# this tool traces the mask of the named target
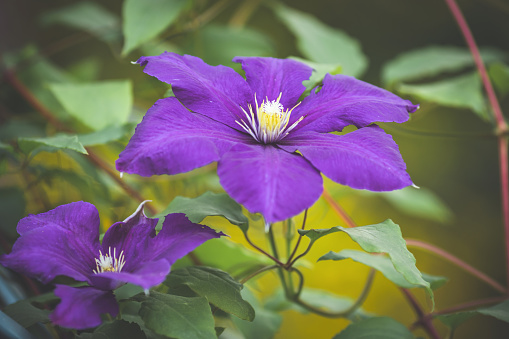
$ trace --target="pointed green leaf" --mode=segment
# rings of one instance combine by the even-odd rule
[[[152,291],[149,296],[141,295],[132,298],[133,300],[141,302],[139,313],[145,323],[146,327],[161,335],[177,339],[217,339],[214,325],[214,321],[209,304],[206,298],[200,297],[184,297],[164,294]]]
[[[94,35],[104,41],[109,42],[117,40],[120,34],[119,27],[119,18],[102,7],[95,3],[87,1],[80,1],[64,8],[49,12],[42,17],[43,23],[50,24],[58,23],[86,31]]]
[[[126,123],[128,124],[107,127],[99,131],[85,134],[78,135],[78,138],[82,145],[87,146],[91,146],[105,144],[112,141],[117,140],[121,138],[133,130],[134,126],[130,123]]]
[[[171,202],[167,208],[154,217],[162,217],[172,213],[185,213],[189,220],[195,223],[200,223],[206,216],[221,216],[225,218],[231,223],[240,227],[246,233],[248,226],[248,219],[242,214],[242,207],[226,194],[222,193],[218,194],[210,192],[207,192],[196,198],[177,197]]]
[[[190,266],[172,272],[164,283],[172,288],[182,285],[186,285],[197,294],[206,298],[212,304],[224,311],[233,314],[242,319],[252,321],[255,315],[254,310],[250,304],[242,298],[240,292],[243,286],[232,278],[229,274],[218,269],[207,267],[202,267]]]
[[[125,55],[137,47],[155,37],[171,25],[176,19],[184,8],[186,4],[186,0],[146,0],[142,1],[136,0],[125,0],[123,7],[123,32],[125,40],[122,54]]]
[[[61,150],[66,149],[72,150],[84,154],[88,154],[86,150],[83,146],[79,141],[77,135],[70,135],[61,134],[50,137],[44,138],[18,138],[18,144],[21,150],[26,154],[35,154],[41,151],[54,152]]]
[[[107,339],[128,338],[145,339],[146,335],[136,323],[129,322],[124,320],[115,320],[111,322],[104,323],[100,326],[92,333],[83,333],[77,336],[77,338],[82,339]]]
[[[110,126],[118,126],[126,123],[132,107],[132,83],[128,80],[114,80],[76,84],[76,83],[51,84],[49,88],[65,109],[67,113],[75,118],[93,130],[98,131]]]
[[[40,309],[34,306],[27,300],[22,300],[13,304],[7,305],[4,310],[6,314],[17,322],[24,327],[27,328],[37,323],[50,323],[49,314],[52,313],[48,310]]]
[[[406,280],[412,284],[425,287],[433,302],[434,302],[433,295],[429,282],[425,281],[415,265],[416,261],[412,254],[406,247],[406,243],[402,236],[399,226],[388,219],[382,223],[373,225],[363,226],[352,228],[335,227],[330,229],[299,231],[300,234],[310,237],[311,241],[314,241],[322,236],[336,232],[341,231],[346,233],[366,251],[372,253],[387,253],[389,256],[396,270],[403,275]]]
[[[385,84],[389,84],[397,82],[404,82],[438,75],[444,72],[451,72],[458,71],[466,67],[474,65],[474,60],[470,52],[467,48],[461,48],[453,46],[431,46],[403,53],[385,65],[382,71],[382,78]],[[483,49],[481,52],[484,62],[491,62],[495,60],[501,60],[505,58],[502,52],[492,49]]]
[[[392,339],[415,339],[414,335],[403,325],[392,318],[383,317],[366,319],[362,321],[350,324],[347,328],[332,338],[335,339],[357,339],[361,338]]]
[[[318,261],[327,260],[333,260],[335,261],[347,259],[351,259],[357,262],[362,263],[375,269],[383,274],[388,279],[400,287],[408,288],[419,287],[419,285],[413,284],[406,280],[404,276],[395,269],[391,259],[385,256],[375,255],[356,250],[350,250],[346,249],[339,252],[338,253],[330,252],[319,258]]]
[[[319,63],[341,65],[344,74],[360,77],[367,67],[367,58],[362,52],[359,42],[342,31],[328,26],[309,14],[279,4],[272,6],[277,16],[297,38],[297,45],[300,51],[306,58]]]
[[[450,107],[465,108],[470,109],[476,113],[479,117],[486,121],[490,121],[490,117],[487,110],[481,88],[481,82],[478,73],[473,73],[431,83],[413,85],[403,84],[398,87],[398,91],[403,94],[411,95],[417,98],[421,101],[427,101]]]
[[[477,314],[476,313],[475,311],[467,311],[465,312],[461,312],[452,314],[440,315],[435,318],[437,318],[453,331],[459,326],[466,321]]]
[[[480,314],[491,316],[505,322],[509,322],[509,300],[505,300],[505,301],[499,304],[489,307],[478,309],[477,312],[482,313]]]
[[[509,323],[509,299],[502,302],[493,306],[480,308],[475,310],[471,310],[467,311],[450,314],[440,315],[436,317],[450,328],[453,331],[459,326],[466,321],[477,314],[480,314],[494,317],[502,321]]]

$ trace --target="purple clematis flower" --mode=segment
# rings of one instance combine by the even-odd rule
[[[37,215],[30,215],[24,218],[18,223],[17,230],[20,236],[14,245],[11,253],[0,257],[0,263],[25,275],[38,278],[44,283],[48,283],[61,274],[79,281],[87,282],[89,286],[75,287],[56,285],[55,294],[62,300],[51,315],[51,320],[61,326],[78,329],[92,328],[101,324],[101,314],[108,313],[115,317],[119,309],[112,290],[127,283],[139,285],[146,290],[163,282],[168,274],[173,263],[207,240],[225,235],[217,232],[208,227],[190,222],[184,214],[171,214],[166,216],[161,231],[156,235],[155,229],[158,219],[149,218],[144,215],[142,203],[134,214],[122,222],[117,222],[108,229],[101,244],[99,240],[99,217],[97,209],[91,204],[84,202],[74,202]]]
[[[295,60],[254,57],[237,57],[232,60],[241,63],[246,75],[246,79],[227,66],[209,66],[197,57],[166,52],[158,56],[140,58],[137,63],[145,67],[144,72],[172,85],[175,98],[160,99],[149,110],[116,163],[118,171],[145,176],[182,173],[217,161],[220,182],[227,193],[251,212],[260,212],[268,223],[280,221],[296,215],[312,205],[321,195],[323,184],[320,172],[338,183],[360,189],[383,191],[399,189],[412,184],[396,142],[373,122],[405,122],[418,106],[387,91],[345,75],[326,75],[320,88],[316,88],[299,103],[299,99],[305,89],[302,82],[310,77],[313,69]],[[342,136],[328,133],[341,130],[348,125],[357,126],[357,130]]]

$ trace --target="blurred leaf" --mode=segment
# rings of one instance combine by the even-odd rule
[[[509,322],[509,300],[502,301],[503,302],[493,306],[480,308],[479,309],[443,315],[438,315],[437,318],[454,331],[457,327],[470,318],[476,314],[480,314],[484,315],[491,316],[505,322]]]
[[[5,339],[34,339],[34,336],[15,321],[6,315],[0,310],[0,335]]]
[[[97,131],[109,126],[117,126],[126,123],[132,106],[132,85],[130,80],[117,80],[115,81],[106,81],[77,84],[51,84],[50,89],[68,113],[81,122],[92,129]]]
[[[40,309],[34,306],[27,300],[22,300],[13,304],[7,305],[3,311],[10,317],[18,323],[24,327],[27,328],[37,323],[49,323],[50,321],[49,317],[48,317],[51,312],[47,310]]]
[[[82,82],[88,82],[96,80],[99,76],[101,71],[101,63],[98,59],[92,58],[87,58],[74,64],[67,68],[68,72],[73,78]]]
[[[501,97],[503,97],[509,93],[509,68],[507,65],[500,63],[494,63],[489,68],[489,75],[494,84],[495,87],[500,94]]]
[[[317,63],[341,65],[343,73],[348,75],[360,77],[367,67],[368,62],[366,57],[362,52],[359,42],[338,29],[332,28],[324,24],[314,17],[306,13],[279,4],[272,7],[279,18],[297,38],[297,45],[301,53],[307,58]]]
[[[453,214],[440,198],[431,191],[425,188],[421,188],[417,189],[413,187],[406,187],[405,189],[388,192],[359,191],[359,194],[382,197],[388,201],[399,210],[409,215],[444,223],[450,222],[453,218]]]
[[[9,144],[8,144],[1,142],[0,143],[0,150],[10,152],[10,153],[14,152],[14,151],[13,147]]]
[[[318,63],[296,57],[290,57],[290,58],[301,62],[313,68],[313,72],[309,80],[303,81],[303,85],[306,86],[307,90],[310,90],[316,86],[320,83],[326,74],[332,74],[330,75],[340,74],[342,70],[341,65],[337,64]]]
[[[18,138],[18,144],[23,153],[28,154],[32,153],[33,154],[39,153],[41,151],[51,152],[55,152],[60,150],[67,149],[75,151],[84,154],[88,154],[86,150],[83,146],[78,140],[78,136],[74,135],[58,134],[52,137],[40,138]]]
[[[81,1],[67,7],[44,14],[42,18],[43,23],[48,24],[54,24],[56,23],[65,25],[86,31],[92,34],[103,41],[110,42],[118,39],[119,35],[119,19],[114,15],[102,7],[95,3],[87,1]]]
[[[365,320],[351,324],[340,333],[333,337],[333,339],[353,339],[366,338],[389,339],[412,339],[416,337],[403,325],[392,318],[384,317],[377,317],[375,318],[365,319]]]
[[[238,226],[246,233],[248,226],[248,219],[242,214],[242,207],[226,194],[222,193],[218,194],[210,192],[207,192],[196,198],[177,197],[170,203],[166,209],[154,216],[161,218],[171,213],[185,213],[189,220],[195,223],[200,223],[206,216],[221,216],[225,218],[231,223]]]
[[[195,297],[191,298],[172,295],[163,294],[153,291],[151,291],[149,296],[139,295],[132,299],[141,302],[141,307],[139,313],[145,323],[146,327],[159,334],[178,339],[216,339],[214,321],[209,304],[206,298],[200,297]]]
[[[420,100],[427,101],[450,107],[465,108],[470,109],[476,113],[480,118],[486,121],[490,121],[490,117],[487,110],[483,96],[480,79],[478,73],[469,74],[425,84],[414,85],[402,84],[397,88],[400,93],[414,96]]]
[[[327,291],[310,288],[304,288],[300,296],[300,299],[313,306],[319,308],[323,308],[329,311],[338,313],[347,310],[354,304],[354,300],[352,298],[344,296],[340,296]],[[286,299],[283,291],[280,288],[276,293],[269,298],[265,306],[268,309],[277,312],[281,312],[287,310],[294,310],[304,314],[309,314],[310,312],[306,309]],[[352,321],[356,321],[373,316],[361,308],[358,308],[351,314],[346,317]]]
[[[44,137],[45,133],[44,129],[39,125],[35,123],[24,120],[15,120],[11,119],[7,123],[0,125],[0,140],[9,142],[20,137]]]
[[[142,1],[136,0],[125,0],[123,6],[123,22],[124,46],[122,51],[122,55],[126,55],[137,47],[155,37],[171,25],[177,18],[186,5],[186,0],[146,0]]]
[[[428,282],[423,279],[421,274],[415,265],[416,261],[412,253],[407,250],[405,241],[402,236],[399,226],[388,219],[382,223],[371,225],[352,228],[335,227],[330,229],[312,230],[299,230],[299,234],[308,236],[313,241],[328,234],[341,231],[346,233],[367,252],[374,253],[387,253],[389,256],[396,270],[404,276],[406,280],[412,284],[425,287],[434,305],[433,293]],[[335,253],[331,252],[319,259],[323,260],[333,259],[329,257]]]
[[[505,322],[509,322],[509,300],[506,300],[501,303],[490,307],[489,307],[478,309],[477,312],[482,313],[480,314],[491,316]]]
[[[18,222],[25,214],[26,202],[24,196],[24,192],[20,189],[16,187],[5,187],[0,189],[0,221],[1,219],[0,228],[2,233],[14,239],[17,237],[16,227]]]
[[[106,339],[129,338],[143,339],[147,337],[136,323],[128,322],[124,320],[115,320],[111,322],[104,323],[96,329],[95,329],[93,333],[82,333],[76,337],[78,338],[83,339]]]
[[[269,38],[265,35],[255,30],[246,27],[241,29],[227,26],[212,25],[208,25],[200,30],[196,39],[200,42],[196,48],[196,41],[189,40],[188,49],[192,54],[202,56],[207,63],[215,65],[231,63],[234,56],[270,56],[274,54],[274,48]]]
[[[403,53],[386,64],[382,70],[382,78],[383,82],[389,85],[396,82],[404,82],[438,75],[445,72],[451,72],[458,71],[474,64],[474,60],[470,52],[467,48],[462,48],[451,46],[431,46]],[[494,49],[485,48],[481,50],[481,55],[485,63],[487,63],[505,58],[504,53]]]
[[[232,278],[228,273],[214,268],[190,266],[172,272],[164,283],[171,288],[181,285],[186,285],[197,294],[206,298],[212,304],[224,311],[233,314],[242,319],[252,321],[255,315],[253,307],[249,303],[242,299],[240,292],[243,286]]]
[[[251,322],[234,317],[232,320],[235,325],[243,335],[245,339],[272,339],[282,324],[283,318],[280,314],[264,307],[248,288],[242,289],[242,295],[244,299],[248,300],[250,304],[255,308],[256,316],[252,322]]]
[[[271,264],[271,260],[262,254],[248,250],[244,245],[233,242],[227,238],[221,237],[222,238],[212,239],[207,241],[194,250],[194,253],[199,257],[201,262],[207,266],[212,266],[228,272],[233,275],[241,274],[245,274],[246,270],[251,267],[264,266]]]
[[[438,319],[453,331],[464,322],[476,315],[476,311],[466,311],[468,312],[463,312],[451,314],[441,315],[437,316]]]
[[[91,146],[105,144],[111,141],[117,140],[123,137],[132,131],[135,125],[131,123],[127,123],[122,125],[114,126],[107,127],[99,131],[86,134],[82,134],[77,136],[79,140],[83,146]]]

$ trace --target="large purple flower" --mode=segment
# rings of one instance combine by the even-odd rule
[[[54,293],[62,300],[50,317],[52,321],[61,326],[78,329],[94,327],[101,323],[100,314],[108,313],[115,317],[118,312],[118,306],[113,293],[114,289],[126,283],[139,285],[146,290],[164,281],[173,263],[207,240],[225,235],[216,232],[208,227],[190,222],[183,214],[171,214],[166,216],[161,231],[156,235],[155,229],[158,219],[147,218],[143,212],[143,203],[134,214],[122,222],[117,222],[108,229],[101,244],[99,240],[99,215],[94,205],[84,202],[76,202],[60,206],[45,213],[25,217],[18,223],[17,230],[20,236],[14,245],[11,253],[0,257],[0,263],[28,276],[39,278],[43,283],[48,283],[60,275],[67,276],[79,281],[87,282],[89,286],[75,288],[58,284]]]
[[[323,184],[320,172],[337,182],[354,188],[381,191],[399,189],[412,184],[396,144],[375,122],[405,122],[418,106],[387,91],[345,75],[325,75],[322,88],[316,88],[299,103],[299,99],[305,88],[301,83],[310,77],[312,68],[293,60],[253,57],[236,57],[233,61],[241,63],[246,75],[246,80],[232,69],[224,66],[211,66],[196,57],[165,52],[158,56],[139,58],[138,63],[145,67],[144,72],[172,85],[175,98],[168,98],[157,101],[138,126],[134,135],[116,163],[118,171],[146,176],[157,174],[178,174],[217,161],[220,181],[226,192],[250,211],[262,213],[268,223],[283,220],[299,213],[313,204],[320,196]],[[348,125],[357,126],[357,130],[342,136],[328,133],[341,130]]]

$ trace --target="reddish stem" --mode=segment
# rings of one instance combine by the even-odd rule
[[[499,104],[494,90],[483,62],[474,38],[462,13],[455,0],[445,0],[463,35],[474,59],[477,68],[479,72],[493,112],[496,121],[499,152],[499,157],[501,184],[502,207],[504,223],[506,252],[506,267],[509,267],[509,178],[507,150],[507,137],[508,127]],[[507,287],[506,292],[509,293],[509,268],[506,272],[507,278]]]
[[[438,247],[428,243],[419,240],[413,239],[405,239],[408,246],[418,247],[426,250],[432,253],[436,254],[452,263],[469,273],[490,285],[495,289],[503,293],[506,293],[506,289],[500,284],[490,277],[453,255]]]
[[[440,336],[438,332],[435,328],[432,323],[432,318],[429,317],[424,313],[422,308],[415,297],[410,293],[410,291],[404,288],[399,288],[407,300],[414,310],[419,320],[414,325],[421,325],[424,329],[430,336],[431,338],[436,339],[440,339]]]
[[[346,224],[346,226],[350,228],[357,227],[356,223],[353,220],[348,214],[334,199],[330,194],[324,186],[322,196],[325,200],[333,209],[343,220]]]

